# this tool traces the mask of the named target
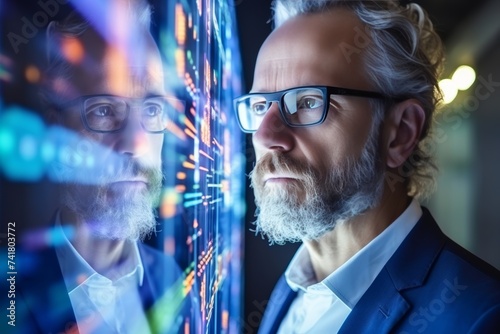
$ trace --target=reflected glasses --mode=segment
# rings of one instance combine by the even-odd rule
[[[184,107],[183,101],[171,97],[167,97],[160,95],[154,95],[143,98],[129,98],[112,95],[89,95],[80,97],[75,100],[69,102],[69,104],[81,103],[81,115],[83,123],[88,130],[101,133],[118,132],[126,126],[132,104],[139,109],[141,120],[141,124],[144,130],[150,133],[163,133],[166,129],[169,121],[174,115],[174,111]]]
[[[244,132],[251,133],[257,131],[273,102],[277,102],[282,119],[289,127],[306,127],[316,125],[323,123],[326,118],[329,108],[331,95],[337,95],[352,96],[381,99],[388,99],[385,95],[375,92],[327,86],[304,86],[268,93],[250,93],[234,99],[234,107],[240,127]]]

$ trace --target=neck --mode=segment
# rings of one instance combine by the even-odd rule
[[[390,225],[401,215],[411,202],[411,198],[406,195],[405,189],[395,191],[385,192],[384,193],[378,206],[367,211],[362,214],[336,226],[334,229],[316,240],[303,241],[305,245],[308,249],[313,267],[318,282],[325,278],[347,261]]]
[[[78,217],[71,212],[63,209],[61,212],[61,217],[63,221],[71,224],[75,229],[74,236],[70,241],[73,246],[76,250],[95,271],[103,275],[108,271],[120,263],[124,256],[125,244],[126,240],[115,240],[97,237],[92,234],[88,224],[79,217]]]

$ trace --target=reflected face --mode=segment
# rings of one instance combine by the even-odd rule
[[[65,109],[60,116],[64,126],[78,133],[90,144],[94,161],[99,165],[88,176],[90,180],[88,185],[75,183],[66,185],[62,203],[67,207],[89,226],[94,234],[99,237],[115,239],[135,239],[143,236],[154,230],[155,220],[153,209],[158,203],[162,180],[161,165],[161,153],[163,142],[163,134],[146,132],[145,127],[152,123],[144,120],[145,113],[156,113],[150,96],[164,95],[163,76],[161,58],[152,38],[148,32],[142,32],[139,45],[107,44],[100,35],[90,28],[77,41],[86,52],[82,62],[75,64],[70,82],[66,79],[59,92],[62,99],[68,101],[78,101]],[[97,126],[109,126],[110,120],[123,119],[115,115],[122,109],[112,107],[109,99],[100,97],[91,100],[78,98],[90,95],[109,95],[121,97],[129,111],[123,127],[116,132],[96,132],[89,129],[88,121]],[[81,115],[82,107],[86,111],[87,125],[85,125]]]
[[[378,156],[378,125],[374,123],[371,107],[368,99],[364,98],[332,95],[327,119],[320,125],[303,128],[293,128],[286,126],[280,116],[276,102],[267,112],[259,129],[254,133],[253,140],[257,161],[251,176],[258,208],[257,229],[269,237],[270,241],[278,243],[318,238],[326,232],[333,229],[336,224],[360,214],[377,203],[381,193],[383,177]],[[295,87],[313,85],[325,85],[373,91],[363,71],[362,51],[346,57],[342,46],[355,44],[356,28],[364,30],[363,26],[352,13],[345,10],[333,10],[327,13],[302,16],[291,19],[272,33],[261,48],[256,65],[252,92],[273,92]]]

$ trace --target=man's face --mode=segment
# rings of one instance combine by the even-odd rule
[[[133,239],[142,237],[154,230],[155,220],[153,209],[158,201],[161,188],[161,153],[163,141],[163,133],[149,133],[143,128],[142,119],[145,97],[153,95],[164,95],[162,68],[160,56],[151,36],[145,31],[141,36],[142,45],[110,44],[91,28],[77,39],[76,43],[82,46],[86,53],[83,61],[75,65],[72,78],[63,78],[67,83],[61,87],[60,95],[67,101],[78,101],[68,106],[60,115],[63,125],[79,134],[92,148],[93,160],[98,166],[88,175],[89,179],[88,185],[74,182],[64,186],[63,204],[85,222],[95,236],[114,239]],[[85,126],[80,112],[83,107],[82,97],[103,94],[122,97],[129,109],[128,117],[123,128],[115,132],[95,132]],[[104,118],[111,109],[97,98],[95,105],[88,104],[93,118]],[[62,39],[62,45],[76,42]]]
[[[383,174],[378,151],[378,125],[373,126],[373,115],[369,100],[365,98],[333,95],[331,99],[327,118],[321,125],[303,128],[292,128],[285,125],[279,114],[278,106],[274,103],[265,116],[262,124],[253,137],[257,163],[251,175],[258,211],[257,230],[268,236],[271,242],[280,243],[305,239],[316,239],[339,223],[360,214],[377,203],[383,187]],[[261,48],[257,61],[252,92],[272,92],[300,86],[322,85],[373,91],[364,73],[361,59],[362,49],[346,55],[346,48],[357,48],[356,37],[357,31],[364,31],[364,27],[349,11],[335,10],[326,14],[316,14],[294,18],[273,32]]]

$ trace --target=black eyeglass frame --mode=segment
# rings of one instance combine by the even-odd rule
[[[130,113],[130,104],[125,101],[130,100],[140,100],[144,101],[149,99],[160,98],[167,100],[170,100],[181,103],[184,107],[185,104],[184,101],[174,97],[164,95],[156,94],[146,95],[145,97],[137,98],[133,98],[110,94],[94,94],[90,95],[83,95],[76,98],[67,102],[56,105],[59,110],[65,109],[71,105],[80,104],[80,117],[83,124],[88,131],[99,133],[116,133],[122,131],[127,125]],[[85,107],[85,103],[88,99],[98,97],[107,97],[120,98],[124,100],[127,107],[126,110],[126,114],[123,122],[118,129],[110,130],[98,130],[94,129],[88,124],[86,116]],[[148,133],[157,134],[165,133],[167,131],[166,129],[155,131],[148,130],[144,125],[141,118],[141,125],[144,130]]]
[[[280,112],[280,115],[285,124],[290,127],[308,127],[321,124],[325,121],[330,107],[330,99],[331,95],[352,96],[379,99],[393,100],[388,96],[378,92],[368,91],[355,89],[343,88],[332,86],[312,85],[310,86],[303,86],[295,87],[275,92],[267,92],[261,93],[259,92],[246,94],[234,99],[233,102],[233,107],[237,115],[237,120],[241,130],[246,133],[254,133],[259,129],[253,130],[248,130],[244,129],[241,123],[237,108],[239,101],[246,99],[252,96],[260,96],[265,98],[267,103],[278,102],[278,108]],[[322,91],[324,100],[323,99],[324,107],[322,117],[317,122],[305,124],[293,124],[288,121],[285,115],[284,104],[284,97],[286,93],[299,89],[318,89]]]

